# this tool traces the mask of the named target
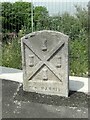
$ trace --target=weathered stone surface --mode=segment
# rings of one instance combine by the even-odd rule
[[[44,31],[40,31],[29,34],[23,37],[21,41],[22,53],[22,60],[24,76],[23,85],[23,89],[26,91],[35,92],[45,94],[63,96],[68,96],[68,80],[69,76],[68,59],[68,36],[63,34],[59,32],[46,30],[42,30]]]

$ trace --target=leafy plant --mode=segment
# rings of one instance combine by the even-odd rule
[[[11,42],[13,43],[4,44],[3,42],[2,55],[2,65],[7,67],[18,68],[16,69],[21,69],[21,50],[20,43],[18,43],[18,39],[15,39]]]

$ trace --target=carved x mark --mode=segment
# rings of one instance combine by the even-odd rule
[[[54,54],[66,43],[64,41],[60,41],[57,46],[48,53],[43,59],[42,55],[41,57],[39,53],[37,54],[36,50],[33,49],[29,41],[27,40],[25,41],[24,42],[31,51],[40,59],[40,62],[32,69],[30,75],[29,73],[28,79],[31,80],[34,76],[35,75],[36,75],[39,70],[45,65],[50,69],[50,72],[51,70],[53,74],[61,81],[61,76],[60,76],[58,71],[57,70],[49,61]]]

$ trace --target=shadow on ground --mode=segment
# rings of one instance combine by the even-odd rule
[[[90,101],[90,96],[83,93],[71,92],[70,90],[70,94],[68,98],[55,96],[45,95],[43,95],[35,93],[28,92],[24,92],[22,88],[22,85],[16,82],[6,81],[8,80],[2,80],[2,114],[3,118],[87,118],[88,116],[88,97]]]
[[[88,107],[88,95],[85,94],[80,92],[70,91],[69,93],[69,97],[67,98],[54,95],[55,96],[41,94],[33,92],[27,92],[23,91],[23,87],[22,85],[19,89],[19,90],[14,98],[15,100],[19,100],[20,102],[20,100],[25,102],[28,101],[38,103],[46,104],[50,105],[63,106],[78,107]]]

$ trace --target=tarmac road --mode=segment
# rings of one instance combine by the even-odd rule
[[[36,98],[35,94],[32,94],[33,97],[32,101],[23,96],[23,94],[21,97],[20,94],[17,92],[21,90],[19,90],[20,84],[16,82],[14,82],[2,80],[2,99],[3,97],[2,102],[3,100],[2,105],[2,117],[5,118],[88,118],[88,110],[87,106],[83,104],[79,106],[74,107],[76,106],[75,105],[73,106],[67,105],[66,107],[65,105],[47,104],[47,102],[45,102],[47,99],[42,103],[38,102],[38,99],[36,100],[34,100],[34,98],[37,99]],[[48,104],[50,102],[49,100]],[[17,95],[18,93],[18,97]],[[19,97],[20,96],[20,99]],[[52,98],[53,100],[53,97]]]

